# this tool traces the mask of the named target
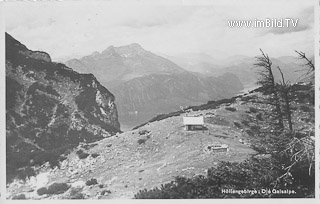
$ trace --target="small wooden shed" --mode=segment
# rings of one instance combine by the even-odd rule
[[[200,130],[198,129],[202,130],[204,127],[204,117],[202,116],[185,116],[187,117],[183,117],[183,124],[185,125],[185,129],[188,130]]]

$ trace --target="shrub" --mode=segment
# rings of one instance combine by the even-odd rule
[[[81,150],[79,150],[76,152],[79,158],[80,159],[84,159],[88,157],[90,155],[88,153],[84,152],[82,151],[84,150],[79,149]]]
[[[99,156],[99,154],[98,153],[94,153],[90,155],[94,158],[95,158]]]
[[[151,131],[145,130],[141,130],[137,133],[139,133],[139,135],[144,135],[149,133]]]
[[[256,108],[252,107],[250,107],[249,110],[251,113],[257,113],[258,111]]]
[[[72,196],[70,196],[70,199],[85,199],[85,196],[80,192],[77,193]]]
[[[11,199],[16,200],[21,200],[26,199],[26,198],[25,194],[20,194],[15,196]]]
[[[83,188],[72,188],[70,192],[69,200],[70,199],[83,199],[85,198],[83,194],[81,193],[82,189]]]
[[[258,113],[256,116],[257,119],[261,121],[263,121],[262,114],[263,113]]]
[[[88,186],[94,185],[98,184],[97,180],[93,178],[89,180],[86,182],[87,187]]]
[[[61,194],[67,191],[70,187],[68,184],[64,183],[54,183],[48,187],[48,194]]]
[[[138,139],[138,141],[137,141],[139,145],[144,144],[146,141],[146,139]]]
[[[245,120],[242,120],[241,123],[246,126],[249,126],[249,121]]]
[[[87,144],[83,145],[83,148],[87,150],[94,147],[95,146],[99,144],[95,143],[92,143],[94,144]]]
[[[234,112],[236,111],[236,108],[230,107],[226,107],[225,109],[229,111]]]
[[[20,169],[16,171],[16,176],[17,178],[22,180],[26,180],[26,178],[30,178],[31,176],[35,176],[36,174],[35,170],[31,167],[27,167]]]
[[[239,123],[235,121],[233,122],[236,127],[238,128],[242,128],[240,124],[241,123]]]
[[[109,190],[104,190],[99,194],[103,195],[110,194],[112,192]]]
[[[246,97],[242,97],[241,100],[242,101],[248,101],[254,98],[253,96],[244,96]]]
[[[45,187],[41,187],[43,188],[39,188],[37,191],[37,194],[40,195],[48,194],[48,189]]]
[[[260,130],[260,126],[256,125],[251,125],[253,126],[250,126],[251,131],[255,132],[253,133],[258,133]]]
[[[302,111],[307,112],[311,112],[311,108],[307,106],[301,105],[300,108]]]

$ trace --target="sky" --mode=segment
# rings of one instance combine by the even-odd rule
[[[172,56],[184,53],[206,53],[218,59],[234,55],[240,55],[255,56],[260,54],[260,48],[270,56],[275,57],[295,55],[294,50],[299,50],[313,56],[314,48],[314,0],[245,0],[241,1],[231,0],[200,1],[186,0],[157,1],[153,0],[122,1],[104,1],[100,0],[82,1],[70,1],[6,2],[4,6],[5,14],[5,30],[15,38],[30,49],[44,51],[50,54],[54,61],[61,61],[71,58],[88,55],[95,51],[101,52],[109,46],[120,46],[132,43],[138,43],[145,49],[157,53],[161,53]],[[230,28],[227,20],[248,20],[283,19],[290,18],[297,22],[297,27],[281,28],[270,27],[266,28]]]

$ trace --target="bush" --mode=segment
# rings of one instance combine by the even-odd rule
[[[236,111],[236,108],[230,107],[226,107],[225,109],[229,111],[234,112]]]
[[[87,150],[91,148],[94,148],[92,147],[99,145],[96,143],[92,143],[94,144],[87,144],[83,145],[83,148]]]
[[[88,157],[90,155],[88,153],[84,152],[82,151],[84,150],[79,149],[81,150],[79,150],[76,152],[79,158],[80,159],[84,159]]]
[[[137,133],[139,133],[139,135],[144,135],[149,133],[151,131],[145,130],[141,130]]]
[[[257,119],[261,121],[263,121],[262,114],[263,113],[258,113],[256,116]]]
[[[70,195],[70,199],[85,199],[85,196],[80,192],[79,192],[75,194],[71,196]]]
[[[67,191],[70,187],[68,184],[64,183],[54,183],[48,187],[48,193],[46,194],[61,194]]]
[[[83,194],[81,193],[82,189],[83,188],[72,188],[70,192],[69,200],[70,199],[83,199],[85,198]]]
[[[246,97],[243,97],[239,100],[243,101],[247,101],[246,102],[250,100],[251,99],[253,98],[249,96],[244,96]]]
[[[240,129],[243,127],[239,124],[241,123],[239,123],[235,121],[233,122],[236,127]]]
[[[102,195],[110,194],[112,192],[109,190],[104,190],[99,194]]]
[[[97,180],[93,178],[89,180],[86,182],[87,187],[88,186],[94,185],[98,184]]]
[[[311,112],[311,108],[307,106],[301,105],[300,108],[302,111],[307,112]]]
[[[37,194],[41,196],[41,195],[48,194],[48,189],[45,187],[41,187],[43,188],[39,188],[37,191]]]
[[[146,141],[146,139],[140,139],[137,141],[139,145],[144,144]]]
[[[253,131],[255,133],[259,133],[260,131],[260,129],[261,127],[257,125],[254,125],[250,126],[251,131]]]
[[[250,107],[249,110],[251,113],[257,113],[258,111],[256,108],[252,107]]]
[[[16,200],[21,200],[26,199],[26,198],[25,194],[20,194],[15,196],[11,199]]]
[[[30,176],[35,176],[36,174],[35,170],[31,167],[26,167],[21,169],[20,169],[16,171],[16,177],[21,180],[27,180],[25,179],[32,177]]]
[[[249,121],[245,120],[242,120],[241,123],[246,126],[249,126]]]
[[[95,158],[99,156],[99,154],[98,153],[94,153],[90,155],[94,158]]]

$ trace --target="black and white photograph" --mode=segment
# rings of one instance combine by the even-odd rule
[[[302,198],[312,200],[319,199],[316,177],[319,173],[319,167],[316,163],[316,142],[319,138],[316,122],[319,109],[315,103],[318,91],[315,70],[319,53],[314,42],[319,43],[319,19],[314,18],[320,2],[312,0],[180,0],[162,1],[130,0],[124,1],[45,0],[39,1],[6,1],[1,3],[4,17],[5,95],[3,122],[5,129],[3,169],[5,181],[0,181],[6,191],[1,196],[4,200],[142,199],[255,199]]]

